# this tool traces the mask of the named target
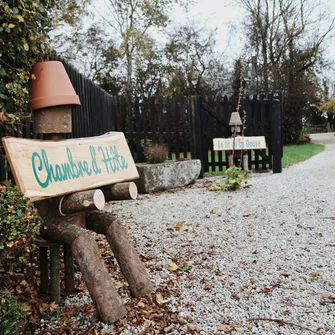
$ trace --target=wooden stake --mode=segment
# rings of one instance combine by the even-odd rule
[[[121,271],[129,285],[131,294],[135,297],[145,296],[154,291],[153,285],[134,247],[127,237],[126,230],[120,223],[120,221],[113,213],[101,211],[93,211],[86,214],[86,223],[88,228],[105,235],[107,240],[110,245],[120,267]]]
[[[73,256],[71,246],[66,244],[64,246],[64,255],[65,275],[65,289],[67,294],[75,294],[74,275]]]
[[[43,294],[47,294],[48,290],[49,281],[48,276],[48,262],[47,247],[39,247],[39,251],[40,271],[40,293]]]
[[[243,162],[242,167],[244,171],[248,171],[249,170],[248,161],[248,153],[244,154],[243,153],[242,160]]]
[[[130,199],[134,200],[136,199],[138,194],[138,190],[136,184],[133,182],[125,182],[123,183],[118,183],[106,186],[102,188],[102,190],[105,196],[107,202],[111,201],[112,200],[126,200]]]
[[[57,303],[61,302],[60,301],[60,245],[58,244],[54,244],[50,246],[50,292],[51,300],[56,302]]]
[[[228,155],[228,167],[232,167],[234,164],[234,158],[232,153],[230,152]]]

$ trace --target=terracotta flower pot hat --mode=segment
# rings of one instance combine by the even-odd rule
[[[30,103],[33,110],[41,109],[46,107],[66,105],[79,106],[80,102],[79,98],[74,89],[70,80],[62,63],[58,61],[47,61],[34,64],[32,72],[36,79],[32,81],[30,93]]]

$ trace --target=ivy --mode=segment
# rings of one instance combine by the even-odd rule
[[[22,119],[22,117],[31,114],[27,107],[29,99],[29,84],[31,77],[30,71],[33,65],[37,62],[45,60],[51,51],[48,41],[47,35],[51,25],[51,20],[47,14],[49,1],[27,0],[16,0],[4,2],[0,0],[0,43],[0,137],[6,135],[11,127]]]
[[[6,270],[23,267],[25,261],[23,255],[28,256],[32,249],[32,243],[40,228],[41,220],[37,212],[32,203],[29,203],[17,187],[0,185],[0,269],[3,268]]]

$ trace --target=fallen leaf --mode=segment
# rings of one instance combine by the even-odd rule
[[[240,300],[240,298],[236,293],[232,293],[231,296],[232,298],[238,301]]]
[[[171,262],[168,266],[168,270],[171,271],[177,271],[179,269],[178,265],[173,262]]]
[[[182,228],[183,222],[179,222],[175,225],[175,229],[178,230],[180,230],[181,226]]]
[[[211,211],[211,214],[216,214],[216,209],[214,207]]]
[[[156,293],[156,294],[156,302],[160,305],[161,305],[166,302],[168,301],[166,299],[165,301],[163,297],[162,294],[158,293]]]
[[[210,192],[211,191],[219,191],[222,189],[218,186],[216,185],[212,185],[208,188]]]
[[[49,304],[43,303],[42,303],[39,308],[40,313],[42,313],[48,310],[49,308]]]
[[[174,327],[174,324],[171,324],[171,325],[165,328],[164,329],[165,333],[169,333]]]
[[[254,250],[253,249],[252,254],[259,254],[259,251],[258,250]]]
[[[51,302],[50,307],[50,311],[53,312],[57,310],[58,310],[59,306],[57,303],[53,302]]]
[[[227,279],[225,278],[228,278],[228,275],[226,274],[222,276],[218,279],[223,282]]]
[[[224,331],[225,333],[229,333],[234,329],[230,326],[228,325],[222,325],[218,327],[219,332],[220,331]]]

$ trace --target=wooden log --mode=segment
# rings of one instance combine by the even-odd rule
[[[136,199],[138,194],[138,190],[136,184],[133,182],[125,182],[123,183],[118,183],[106,186],[102,188],[102,190],[105,196],[106,201],[108,202],[112,200],[126,200],[130,199],[134,200]]]
[[[61,302],[60,301],[60,245],[58,244],[54,244],[50,246],[50,294],[51,300],[56,302],[57,303]]]
[[[71,245],[73,241],[77,238],[82,234],[84,234],[88,231],[85,229],[69,223],[64,220],[58,222],[48,221],[43,218],[43,223],[41,227],[41,235],[53,241],[58,242],[63,244],[65,243]]]
[[[86,214],[86,223],[88,228],[102,234],[106,234],[106,238],[115,256],[120,267],[121,271],[129,285],[131,294],[135,297],[139,297],[147,295],[154,291],[153,285],[133,245],[127,237],[126,230],[120,223],[120,221],[113,213],[101,211],[93,211]]]
[[[99,189],[95,189],[97,190],[92,190],[77,192],[63,197],[58,199],[58,206],[61,214],[68,214],[81,212],[90,210],[103,209],[105,205],[105,198],[103,192]]]
[[[95,304],[103,322],[109,324],[111,324],[123,317],[126,313],[126,309],[119,301],[117,293],[112,283],[110,275],[104,265],[94,238],[91,233],[87,231],[87,233],[79,235],[72,244],[72,248],[73,254],[82,274],[84,280],[90,293],[92,299]]]

